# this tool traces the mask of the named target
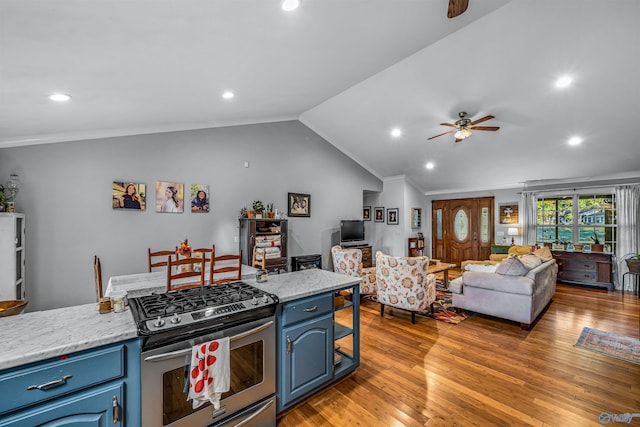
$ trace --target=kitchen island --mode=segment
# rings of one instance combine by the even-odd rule
[[[99,314],[96,303],[0,318],[0,326],[4,343],[0,348],[0,389],[3,395],[16,389],[15,382],[18,377],[36,385],[45,385],[60,375],[60,366],[84,360],[103,360],[114,365],[113,369],[120,373],[92,380],[93,388],[69,389],[77,379],[104,371],[100,363],[79,367],[76,376],[68,382],[62,377],[56,381],[56,392],[47,397],[30,401],[31,396],[41,395],[43,391],[27,392],[23,400],[0,410],[0,425],[5,425],[3,420],[34,414],[44,418],[48,410],[57,417],[73,415],[74,408],[69,407],[81,392],[93,399],[99,392],[116,398],[127,419],[126,425],[139,425],[140,413],[134,410],[140,400],[140,339],[129,309],[119,313]],[[359,279],[323,270],[305,270],[303,271],[269,276],[268,282],[258,283],[253,278],[246,282],[278,297],[280,303],[277,309],[278,409],[297,402],[355,369],[359,364]],[[334,306],[334,292],[349,289],[354,293],[353,304],[348,302],[338,307]],[[345,327],[334,322],[334,312],[341,309],[351,309],[351,324]],[[340,351],[334,347],[336,340],[351,339]],[[129,390],[126,395],[115,391],[125,389]],[[320,341],[323,353],[316,352]],[[36,373],[47,373],[41,379]],[[101,413],[111,415],[106,409]]]

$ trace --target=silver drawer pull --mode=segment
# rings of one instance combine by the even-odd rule
[[[46,390],[59,386],[66,384],[67,380],[73,377],[71,376],[73,375],[66,375],[58,380],[54,380],[43,384],[37,385],[32,385],[27,387],[27,390],[36,390],[34,389],[42,390]]]
[[[310,308],[306,308],[302,310],[305,312],[312,312],[317,311],[318,308],[317,305],[315,306]]]

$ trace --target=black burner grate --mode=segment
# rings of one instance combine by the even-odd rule
[[[148,295],[138,298],[140,320],[147,320],[162,316],[187,313],[205,308],[249,300],[255,296],[257,297],[263,294],[260,290],[243,282],[231,282],[233,283],[221,284],[196,288],[191,288],[159,294]]]

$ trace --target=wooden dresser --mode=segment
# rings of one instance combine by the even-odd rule
[[[558,265],[558,273],[557,280],[562,282],[579,284],[590,286],[605,287],[609,290],[614,290],[612,268],[612,255],[605,253],[588,253],[576,252],[552,251],[554,257]]]
[[[363,268],[369,268],[373,266],[372,245],[348,245],[350,246],[343,245],[344,248],[355,249],[360,249],[362,253],[362,258]]]

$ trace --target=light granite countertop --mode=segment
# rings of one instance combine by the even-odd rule
[[[280,304],[286,302],[325,292],[340,290],[359,283],[360,279],[358,278],[323,270],[315,269],[311,269],[296,272],[279,274],[269,274],[267,282],[259,283],[254,279],[244,281],[264,291],[278,296]]]
[[[6,369],[71,353],[122,341],[137,337],[137,329],[129,308],[120,313],[99,314],[97,303],[33,312],[24,313],[19,315],[0,318],[0,335],[2,342],[0,349],[0,370]],[[360,279],[323,270],[312,269],[298,272],[270,275],[267,282],[257,284],[255,279],[247,279],[246,282],[266,292],[277,295],[281,303],[321,293],[343,289],[358,283]]]
[[[128,340],[137,336],[137,329],[134,323],[132,315],[128,307],[124,312],[99,314],[97,303],[87,304],[42,311],[30,312],[18,315],[0,318],[0,331],[2,343],[0,347],[0,370],[96,347],[117,342]]]

